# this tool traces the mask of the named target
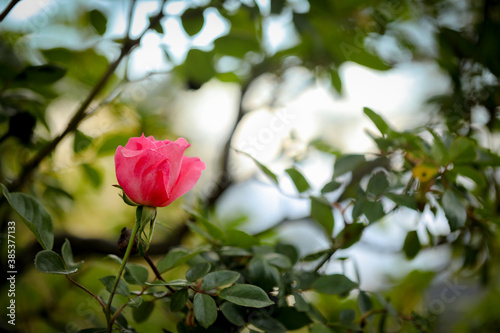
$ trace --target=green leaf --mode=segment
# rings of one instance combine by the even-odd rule
[[[21,193],[9,193],[8,189],[1,183],[3,193],[12,208],[15,210],[22,220],[35,236],[43,248],[48,250],[52,249],[54,236],[53,231],[53,224],[52,217],[36,199],[28,195]]]
[[[132,310],[133,319],[138,323],[140,323],[146,321],[152,312],[154,308],[155,304],[156,303],[152,301],[150,302],[144,302],[137,307]]]
[[[369,311],[373,308],[372,302],[370,298],[366,292],[362,291],[360,291],[357,299],[360,310],[362,314],[363,314]]]
[[[431,129],[429,127],[428,131],[430,132],[434,139],[433,143],[431,147],[431,154],[433,158],[437,164],[442,165],[444,165],[448,159],[448,151],[442,140],[440,136]]]
[[[89,21],[92,26],[98,34],[102,36],[106,32],[107,24],[107,19],[105,15],[100,11],[96,9],[93,9],[88,13],[89,17]]]
[[[34,66],[30,66],[24,69],[15,79],[17,81],[24,81],[33,84],[43,85],[44,84],[50,84],[55,82],[62,78],[66,73],[66,69],[57,65],[51,64],[46,64],[44,65]]]
[[[212,272],[208,274],[203,278],[201,286],[202,290],[208,290],[232,284],[238,280],[241,275],[237,272],[226,270],[221,270],[219,271]]]
[[[449,150],[449,156],[450,162],[457,163],[465,163],[470,162],[475,160],[477,156],[476,149],[477,143],[471,139],[464,137],[457,137],[451,144]]]
[[[355,202],[353,209],[353,219],[357,219],[361,214],[364,214],[370,223],[374,223],[385,215],[382,204],[379,200],[374,202],[360,199]]]
[[[270,300],[266,293],[260,288],[256,286],[247,284],[237,284],[225,289],[224,289],[219,293],[219,297],[235,304],[247,307],[260,308],[268,306],[274,304],[274,302]]]
[[[286,256],[282,254],[276,253],[270,253],[263,255],[264,260],[268,262],[270,264],[279,268],[284,269],[289,269],[292,267],[292,263],[290,259]]]
[[[150,28],[156,31],[157,33],[162,34],[164,33],[164,31],[163,27],[161,23],[161,21],[157,21],[153,22],[154,21],[154,17],[152,16],[153,17],[149,17],[149,20]]]
[[[449,189],[444,194],[442,198],[442,205],[450,227],[450,231],[454,231],[464,226],[467,218],[467,213],[465,208],[457,194],[453,190]]]
[[[151,283],[147,282],[146,281],[146,285],[157,286],[167,286],[186,287],[187,287],[193,284],[184,279],[176,279],[168,281],[164,281],[158,280]]]
[[[249,317],[249,323],[253,325],[263,331],[267,333],[284,333],[287,331],[285,326],[279,321],[272,317],[266,312],[262,311],[258,311],[255,315]]]
[[[56,253],[50,250],[43,250],[38,252],[35,258],[35,266],[37,270],[44,273],[57,274],[67,275],[76,272],[78,268],[67,269],[61,257]]]
[[[351,290],[357,287],[357,284],[350,280],[345,275],[339,274],[334,274],[332,275],[321,276],[312,283],[311,288],[321,293],[328,294],[347,295]]]
[[[204,18],[203,16],[204,8],[188,8],[181,16],[182,25],[184,29],[188,35],[193,36],[200,32],[203,27],[204,23]]]
[[[252,254],[248,251],[238,247],[230,246],[225,246],[220,249],[219,254],[222,256],[251,256]]]
[[[293,168],[290,168],[285,170],[292,180],[295,186],[299,193],[302,193],[310,189],[310,185],[309,184],[305,178],[297,169]]]
[[[188,213],[192,215],[206,230],[211,237],[215,240],[222,240],[225,238],[225,234],[223,230],[213,223],[201,215],[194,211],[189,209],[185,209]]]
[[[386,193],[385,196],[389,199],[396,203],[397,205],[406,207],[415,210],[417,210],[417,203],[414,197],[409,195],[404,194]]]
[[[103,156],[115,153],[118,146],[125,146],[128,141],[130,137],[130,135],[122,134],[124,133],[120,133],[118,134],[106,135],[101,139],[99,140],[103,142],[102,143],[97,152],[98,156]]]
[[[247,153],[242,151],[237,150],[237,152],[241,153],[241,154],[245,155],[253,160],[256,165],[260,168],[263,173],[275,183],[278,184],[278,179],[276,175],[264,165],[254,158],[254,157]]]
[[[364,111],[365,115],[367,115],[381,133],[383,135],[388,134],[391,130],[389,126],[383,118],[372,110],[366,107],[365,106]]]
[[[181,248],[174,248],[168,252],[166,256],[157,263],[157,268],[159,271],[161,273],[174,268],[183,264],[195,257],[200,252],[191,252],[185,249]]]
[[[334,172],[333,176],[334,178],[344,174],[357,168],[366,162],[365,155],[360,155],[353,154],[351,155],[344,155],[338,158],[335,162]]]
[[[246,324],[244,308],[230,302],[224,302],[220,307],[221,310],[223,314],[228,320],[228,321],[237,326],[245,326]]]
[[[296,308],[292,307],[280,307],[277,314],[276,319],[280,322],[286,327],[287,331],[294,331],[312,323],[311,319],[303,312],[299,312]]]
[[[209,262],[202,262],[195,265],[189,269],[186,273],[186,279],[191,282],[194,282],[199,279],[205,276],[210,270],[212,266]]]
[[[453,171],[460,175],[468,178],[475,182],[478,188],[483,188],[487,186],[486,180],[483,174],[482,173],[471,166],[467,165],[458,165],[453,167]]]
[[[342,81],[339,75],[338,70],[333,70],[333,68],[330,72],[331,84],[337,92],[338,94],[342,94]]]
[[[130,297],[130,291],[127,284],[121,279],[120,279],[116,288],[116,293],[126,297]],[[99,279],[104,286],[105,286],[107,291],[111,293],[112,292],[112,288],[116,277],[112,275],[110,275]]]
[[[343,239],[343,244],[342,242],[340,249],[344,249],[348,248],[356,243],[361,237],[366,226],[362,223],[350,223],[352,224],[347,224],[337,237],[339,239]]]
[[[271,265],[264,259],[262,255],[257,255],[251,259],[248,265],[249,275],[251,283],[260,287],[266,291],[271,291],[275,287],[279,285],[280,281],[280,274],[277,268]]]
[[[92,142],[93,139],[82,132],[78,130],[75,131],[73,149],[75,153],[78,153],[85,150],[85,149],[89,147]]]
[[[188,53],[186,59],[183,64],[179,66],[179,70],[183,73],[187,80],[197,85],[201,85],[213,78],[216,73],[214,66],[214,57],[212,53],[203,51],[196,49],[191,49]]]
[[[216,304],[214,300],[211,296],[204,294],[196,293],[194,297],[193,304],[194,315],[197,321],[205,328],[207,328],[214,323],[217,317],[217,308]]]
[[[328,237],[331,237],[334,225],[334,219],[332,209],[328,201],[323,197],[318,197],[310,196],[311,204],[311,217],[323,227]]]
[[[341,311],[339,316],[342,323],[346,324],[347,323],[351,323],[355,320],[356,314],[354,310],[352,309],[345,309]]]
[[[342,184],[335,181],[331,181],[325,185],[324,186],[321,190],[322,195],[323,194],[332,192],[338,189]]]
[[[334,333],[334,331],[325,325],[321,323],[314,323],[310,328],[309,332],[312,333]]]
[[[125,268],[125,272],[123,276],[126,282],[130,284],[140,285],[144,285],[147,281],[149,276],[149,272],[147,268],[145,266],[137,264],[127,263]]]
[[[377,172],[371,177],[367,186],[367,192],[369,192],[377,196],[381,195],[381,194],[385,193],[389,186],[389,183],[386,176],[384,172]]]
[[[107,328],[89,328],[85,329],[79,330],[75,333],[106,333],[108,332]]]
[[[291,264],[292,265],[293,265],[297,262],[299,258],[299,254],[297,249],[295,246],[288,244],[278,243],[275,247],[276,252],[280,254],[285,255],[289,260]]]
[[[297,310],[303,312],[307,312],[309,309],[309,305],[302,294],[298,292],[293,292],[293,296],[295,301],[295,304],[294,305]]]
[[[74,261],[70,243],[68,239],[65,239],[65,242],[63,243],[61,253],[62,251],[62,257],[64,261],[65,265],[68,269],[69,270],[77,270],[82,266],[83,262],[83,261],[76,263]]]
[[[186,305],[186,303],[188,299],[188,290],[186,289],[181,289],[183,290],[176,291],[172,297],[171,300],[170,307],[171,311],[181,311]]]
[[[416,257],[421,248],[421,246],[417,231],[409,231],[405,239],[403,250],[405,254],[406,258],[410,260]]]
[[[102,185],[103,179],[101,172],[89,164],[83,163],[81,166],[85,174],[93,187],[97,189],[98,188]]]
[[[226,231],[226,238],[225,245],[230,246],[236,246],[240,248],[247,249],[251,248],[251,247],[259,244],[259,240],[256,238],[240,230],[235,229],[231,229]]]
[[[286,0],[271,0],[270,3],[271,10],[271,14],[281,14],[286,3]]]
[[[330,249],[326,249],[316,252],[312,253],[307,255],[300,260],[304,261],[309,262],[315,261],[321,258],[325,255],[330,251]]]
[[[138,308],[143,302],[144,301],[142,297],[140,296],[138,296],[131,299],[127,302],[127,306],[128,306],[132,308]]]

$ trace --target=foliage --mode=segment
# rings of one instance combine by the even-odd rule
[[[69,29],[87,42],[74,48],[63,45],[35,46],[25,42],[31,31],[0,31],[0,105],[2,206],[12,208],[1,212],[4,229],[13,216],[18,216],[42,248],[28,260],[39,272],[56,274],[58,290],[62,275],[87,294],[102,315],[93,317],[91,329],[87,320],[68,330],[81,332],[142,331],[151,321],[158,330],[184,332],[229,332],[236,331],[283,332],[303,329],[310,332],[431,331],[439,326],[435,316],[418,308],[437,273],[414,271],[385,291],[364,290],[359,269],[332,272],[326,267],[332,263],[344,263],[352,259],[339,256],[340,251],[359,245],[365,232],[400,210],[446,218],[449,231],[441,235],[426,228],[425,233],[409,229],[399,253],[410,261],[426,250],[450,247],[454,261],[443,270],[453,273],[468,272],[490,293],[465,318],[476,319],[462,330],[493,330],[499,327],[495,309],[498,304],[498,229],[499,221],[498,152],[486,145],[481,134],[494,135],[498,128],[499,51],[495,37],[499,27],[497,2],[485,0],[476,5],[468,2],[471,18],[456,29],[439,23],[444,14],[457,10],[451,1],[418,2],[410,1],[340,1],[306,2],[306,9],[297,1],[272,0],[267,10],[253,1],[211,1],[187,3],[178,19],[189,38],[201,35],[208,13],[216,11],[228,24],[228,30],[207,48],[190,48],[183,61],[176,61],[168,49],[163,50],[171,68],[168,77],[149,86],[150,96],[139,101],[126,92],[133,85],[124,60],[140,43],[146,32],[164,35],[164,3],[149,17],[144,32],[133,36],[128,26],[122,39],[110,38],[107,11],[83,6],[69,17],[54,15],[48,24],[55,29]],[[365,107],[364,114],[379,132],[369,134],[378,150],[371,154],[342,154],[320,141],[310,142],[309,148],[335,157],[331,179],[317,190],[294,162],[281,175],[248,153],[243,151],[279,191],[285,177],[295,185],[296,197],[310,202],[309,221],[323,233],[328,246],[303,256],[293,245],[266,238],[266,233],[253,235],[233,227],[220,225],[213,213],[218,196],[233,183],[228,170],[231,139],[245,111],[242,102],[249,87],[265,74],[280,82],[291,68],[302,67],[312,72],[319,83],[326,81],[334,94],[343,94],[340,66],[349,61],[381,72],[390,69],[398,60],[381,57],[371,43],[381,37],[393,37],[401,51],[408,51],[413,58],[437,63],[450,79],[452,87],[449,93],[431,98],[429,102],[438,106],[440,118],[427,126],[400,131],[376,111]],[[159,261],[149,255],[156,210],[146,217],[144,206],[137,207],[136,223],[129,239],[140,233],[138,249],[127,239],[123,240],[123,258],[111,254],[104,269],[94,257],[76,263],[69,239],[57,242],[59,232],[64,232],[68,208],[86,200],[102,187],[106,175],[100,163],[129,138],[142,132],[169,134],[172,130],[159,112],[154,96],[172,94],[187,88],[195,91],[211,80],[233,83],[241,88],[240,106],[234,129],[222,153],[220,186],[201,203],[176,215],[189,217],[181,224],[190,240],[162,250]],[[423,17],[433,22],[437,53],[424,53],[399,27]],[[266,43],[265,26],[270,18],[288,17],[299,42],[273,50]],[[62,133],[55,133],[47,112],[64,99],[78,101],[79,106]],[[61,141],[71,136],[71,151],[64,151],[63,167],[74,168],[83,185],[65,184],[56,166]],[[93,132],[81,123],[96,112],[106,113],[108,126]],[[34,286],[32,307],[45,308],[43,287]],[[473,120],[476,110],[486,110],[485,127],[479,130]],[[117,57],[102,53],[102,41],[120,50]],[[45,332],[57,327],[57,321],[44,313],[50,326]],[[228,60],[238,65],[236,70],[224,67]],[[280,103],[278,91],[269,104]]]

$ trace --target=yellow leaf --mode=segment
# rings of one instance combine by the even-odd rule
[[[427,182],[434,178],[438,173],[438,167],[428,164],[420,164],[416,166],[415,166],[412,171],[414,177],[418,179],[421,183]]]

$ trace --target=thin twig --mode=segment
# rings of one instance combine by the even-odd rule
[[[71,278],[67,275],[65,275],[68,280],[73,284],[87,293],[97,300],[103,311],[105,311],[106,306],[102,300],[96,295],[86,288]]]
[[[144,257],[146,261],[149,265],[153,271],[157,279],[162,281],[165,282],[165,281],[158,270],[156,266],[149,256],[148,253],[145,253]],[[164,286],[172,293],[175,293],[175,291],[172,287],[168,286]]]
[[[0,15],[0,22],[2,22],[5,18],[15,6],[15,5],[21,1],[22,0],[11,0],[7,7],[6,7]]]

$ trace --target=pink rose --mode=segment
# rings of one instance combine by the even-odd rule
[[[166,206],[192,189],[200,177],[202,172],[205,168],[205,163],[198,158],[184,156],[184,152],[190,145],[184,138],[180,138],[175,141],[157,141],[151,136],[147,137],[143,136],[130,138],[125,147],[119,146],[115,154],[115,162],[116,176],[119,184],[125,193],[132,201],[145,206],[160,207]]]

